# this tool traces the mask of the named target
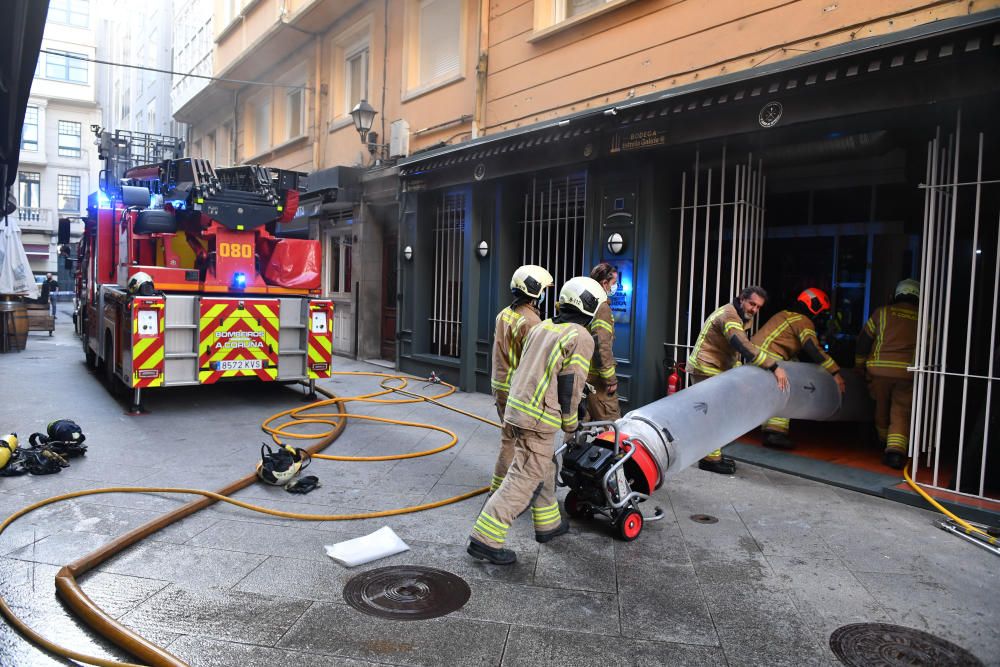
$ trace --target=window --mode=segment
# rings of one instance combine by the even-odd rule
[[[153,133],[157,133],[156,122],[156,112],[155,107],[156,101],[154,97],[147,106],[146,113],[146,132]]]
[[[48,11],[47,20],[56,23],[85,28],[89,27],[89,0],[51,0]]]
[[[558,22],[576,16],[586,13],[607,4],[611,0],[553,0],[555,3],[555,15]]]
[[[262,100],[253,108],[253,123],[254,137],[253,152],[260,153],[270,147],[270,100]]]
[[[351,237],[347,235],[342,236],[338,235],[331,238],[330,257],[330,292],[338,294],[351,294]],[[349,218],[344,218],[348,223],[350,222]]]
[[[36,172],[19,172],[19,195],[18,200],[20,216],[21,219],[32,219],[37,220],[39,216],[40,198],[40,173]]]
[[[415,77],[411,77],[411,87],[423,87],[459,73],[462,8],[460,0],[421,0],[418,5],[417,32],[417,53],[416,64],[418,70]]]
[[[462,326],[462,285],[466,200],[463,193],[445,193],[437,206],[433,226],[433,241],[434,245],[433,274],[435,278],[433,289],[433,309],[428,322],[431,336],[431,353],[442,356],[459,357]]]
[[[38,107],[29,105],[26,109],[21,138],[21,149],[27,151],[38,151],[38,124],[39,120]]]
[[[84,84],[88,83],[88,69],[84,54],[68,52],[55,52],[46,52],[45,67],[45,79]]]
[[[60,120],[58,123],[58,155],[64,157],[75,157],[77,158],[81,156],[81,123],[77,122]]]
[[[57,181],[58,210],[68,212],[79,212],[80,208],[80,198],[81,178],[77,176],[58,174]]]
[[[303,132],[303,88],[289,90],[286,96],[286,106],[285,110],[286,124],[286,138],[291,139],[300,136]]]
[[[369,51],[367,39],[364,44],[356,47],[351,51],[345,52],[344,73],[344,104],[343,113],[348,114],[363,99],[368,99],[368,85]]]
[[[601,14],[634,1],[635,0],[536,0],[534,7],[534,26],[535,34],[527,40],[530,42],[542,38],[587,19]]]

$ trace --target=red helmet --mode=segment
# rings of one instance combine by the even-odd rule
[[[799,295],[797,300],[805,305],[809,312],[814,315],[818,315],[831,308],[831,303],[829,297],[823,290],[816,288],[808,288]]]

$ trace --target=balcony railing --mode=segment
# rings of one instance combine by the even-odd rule
[[[45,231],[50,232],[54,231],[54,222],[55,218],[54,213],[51,209],[23,207],[18,209],[17,213],[19,225],[23,231]]]

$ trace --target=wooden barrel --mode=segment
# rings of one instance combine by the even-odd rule
[[[0,335],[2,339],[0,343],[0,349],[7,351],[22,350],[26,349],[27,336],[29,327],[27,309],[23,302],[8,299],[0,301]]]

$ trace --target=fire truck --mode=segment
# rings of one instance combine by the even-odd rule
[[[89,197],[85,233],[78,249],[76,326],[88,365],[101,373],[113,394],[130,392],[130,411],[142,411],[142,390],[165,387],[201,385],[241,379],[307,383],[312,396],[316,379],[331,377],[333,301],[320,298],[320,242],[282,236],[281,227],[292,219],[307,181],[304,173],[251,165],[215,169],[207,160],[180,156],[184,143],[170,138],[118,131],[113,134],[95,127],[99,152],[107,167],[101,172],[100,189]]]

